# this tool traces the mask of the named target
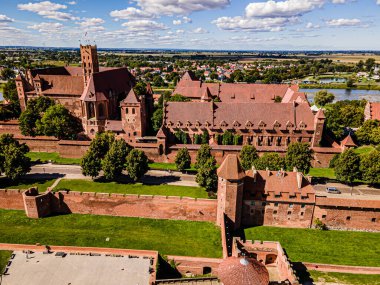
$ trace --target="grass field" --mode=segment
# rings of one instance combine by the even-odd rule
[[[162,254],[210,257],[221,257],[222,253],[219,228],[212,223],[202,222],[176,221],[120,217],[72,214],[41,219],[28,219],[23,211],[0,210],[0,243],[7,243],[25,244],[62,245],[104,247],[151,250],[157,250]]]
[[[311,176],[320,178],[321,177],[325,178],[334,179],[336,178],[334,171],[334,169],[330,168],[311,168],[308,174],[309,175]]]
[[[337,284],[358,285],[380,285],[380,275],[376,275],[354,274],[341,273],[331,272],[328,273],[326,272],[313,271],[314,270],[310,271],[309,272],[314,282],[328,282]]]
[[[81,160],[80,158],[61,158],[59,154],[55,152],[51,153],[43,152],[30,152],[26,155],[31,158],[32,162],[38,162],[45,163],[50,161],[55,164],[66,164],[75,165],[75,164],[79,165]]]
[[[196,198],[208,198],[208,194],[205,189],[198,187],[181,186],[169,185],[145,185],[140,183],[132,184],[125,184],[114,182],[98,182],[86,180],[72,179],[62,179],[59,183],[54,189],[55,190],[70,189],[68,190],[83,192],[93,192],[110,193],[133,194],[152,195],[175,196],[180,196]]]
[[[360,155],[362,154],[366,154],[369,153],[375,149],[373,146],[362,146],[360,147],[359,147],[354,150],[355,152],[356,153]]]
[[[291,261],[296,262],[309,262],[346,265],[369,266],[379,266],[380,264],[380,233],[355,232],[343,231],[323,231],[311,229],[297,229],[266,227],[256,227],[245,230],[246,239],[250,240],[279,241],[286,251]]]
[[[42,192],[46,191],[48,187],[49,187],[54,183],[55,179],[41,179],[37,180],[31,179],[20,179],[19,181],[15,182],[5,178],[0,178],[0,189],[27,189],[33,187],[38,187],[39,191]]]
[[[12,251],[0,251],[0,276],[3,272],[4,268],[5,268],[10,257],[12,253]]]

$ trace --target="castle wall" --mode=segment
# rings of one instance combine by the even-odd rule
[[[22,195],[23,190],[19,190],[13,189],[15,190],[6,189],[8,190],[2,189],[0,189],[0,209],[20,210],[24,210],[24,205]]]

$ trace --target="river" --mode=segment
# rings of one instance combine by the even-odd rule
[[[370,101],[380,101],[380,90],[356,90],[336,89],[325,89],[329,92],[334,94],[335,96],[335,101],[348,100],[359,100],[364,99]],[[313,102],[313,99],[316,93],[322,89],[300,89],[300,92],[303,92],[307,93],[308,98],[310,102]]]
[[[0,94],[0,101],[3,100],[3,95],[1,91]]]

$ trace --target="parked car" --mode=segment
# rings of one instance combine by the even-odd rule
[[[337,194],[341,194],[341,191],[339,190],[335,187],[327,187],[326,190],[327,193]]]

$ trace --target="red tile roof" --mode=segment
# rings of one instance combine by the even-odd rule
[[[371,102],[370,105],[370,115],[372,120],[380,120],[380,102]]]
[[[347,136],[346,137],[346,138],[342,140],[341,144],[342,146],[355,147],[357,146],[353,140],[350,134]]]
[[[221,165],[218,169],[217,172],[218,176],[228,180],[240,180],[244,178],[245,177],[245,173],[243,169],[237,156],[238,155],[236,155],[231,154],[226,157]]]
[[[316,205],[318,206],[335,207],[344,207],[357,208],[378,209],[380,208],[380,200],[361,199],[339,198],[325,197],[317,196],[316,199]]]

